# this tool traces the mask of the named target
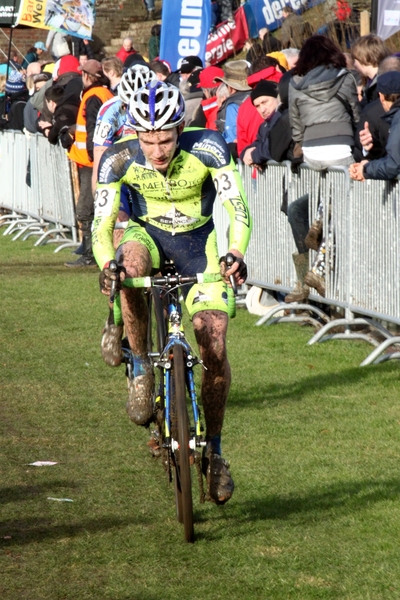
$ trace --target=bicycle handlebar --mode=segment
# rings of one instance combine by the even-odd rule
[[[220,281],[223,279],[220,273],[199,273],[193,276],[181,275],[171,275],[152,277],[148,276],[135,278],[126,278],[122,284],[124,287],[135,288],[145,288],[169,285],[173,286],[197,283],[201,284],[206,283],[212,283]]]

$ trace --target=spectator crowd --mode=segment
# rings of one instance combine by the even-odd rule
[[[259,32],[259,38],[248,40],[242,58],[230,60],[219,66],[208,66],[199,56],[186,56],[175,73],[159,56],[161,25],[152,27],[148,56],[144,57],[135,50],[133,40],[127,36],[116,55],[99,61],[93,56],[89,43],[81,40],[71,47],[60,33],[50,32],[45,43],[38,42],[28,50],[21,64],[10,60],[8,74],[0,75],[2,109],[0,123],[2,129],[22,130],[27,136],[40,133],[52,144],[61,144],[78,168],[80,189],[76,212],[81,225],[83,241],[79,259],[65,264],[70,267],[94,265],[90,235],[93,218],[93,195],[100,158],[106,148],[123,137],[136,134],[126,126],[125,117],[130,97],[135,90],[154,79],[167,82],[179,88],[185,100],[186,112],[186,127],[202,127],[219,132],[228,144],[233,158],[257,170],[262,170],[268,161],[290,161],[294,170],[303,162],[312,169],[321,171],[331,166],[344,166],[355,180],[396,178],[400,172],[400,58],[389,51],[384,42],[374,33],[353,39],[345,54],[327,35],[308,32],[301,18],[288,7],[283,10],[283,26],[280,40],[264,29]],[[312,288],[325,295],[325,253],[331,235],[322,226],[324,212],[330,207],[320,205],[313,221],[309,223],[309,199],[307,193],[286,208],[297,251],[293,256],[297,277],[296,287],[286,297],[287,302],[305,302]],[[214,23],[232,18],[233,3],[226,0],[212,3]],[[129,217],[129,190],[126,190],[126,203],[120,214],[121,229]],[[316,250],[316,259],[309,269],[309,249]],[[150,15],[154,9],[154,2],[147,0],[146,5]]]

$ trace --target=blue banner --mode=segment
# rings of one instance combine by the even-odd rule
[[[181,62],[184,57],[194,55],[200,57],[204,63],[206,49],[206,45],[211,23],[211,0],[168,0],[163,2],[162,11],[162,21],[160,47],[160,58],[167,61],[171,66],[172,71],[179,69]]]
[[[300,13],[309,8],[326,0],[322,0],[295,0],[248,0],[253,12],[256,22],[258,30],[266,27],[270,32],[282,26],[282,9],[287,5],[291,6],[295,12]]]

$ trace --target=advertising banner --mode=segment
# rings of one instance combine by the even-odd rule
[[[160,58],[167,61],[171,66],[173,72],[179,69],[182,59],[187,56],[195,55],[199,57],[204,61],[206,50],[206,45],[211,23],[211,0],[169,0],[162,3],[162,22],[160,46]]]
[[[0,27],[9,27],[10,25],[14,25],[16,17],[17,17],[20,6],[21,0],[0,0]],[[13,11],[14,7],[14,1],[15,3],[15,12]]]
[[[249,37],[249,33],[246,16],[242,6],[234,13],[234,23],[226,22],[218,27],[214,33],[208,37],[206,49],[206,61],[213,65],[217,64],[226,59],[233,54],[240,51]]]
[[[378,36],[385,40],[400,30],[400,0],[379,0],[378,6],[377,23],[377,32]]]
[[[54,29],[63,33],[87,39],[91,39],[94,20],[94,0],[21,0],[21,4],[17,24],[25,25],[42,29]]]
[[[316,5],[325,1],[326,0],[248,0],[253,12],[257,25],[258,30],[266,27],[270,32],[282,26],[282,9],[287,5],[292,7],[294,11],[299,13]]]

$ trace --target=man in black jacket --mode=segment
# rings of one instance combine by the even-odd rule
[[[43,133],[47,137],[49,142],[54,145],[60,140],[63,147],[69,150],[73,142],[73,138],[70,134],[70,128],[75,126],[79,106],[76,102],[75,98],[75,94],[68,94],[64,88],[57,85],[53,85],[45,91],[45,98],[48,110],[54,115],[51,123],[40,121]]]
[[[242,152],[240,157],[246,165],[254,165],[259,166],[271,159],[279,162],[285,159],[292,140],[291,130],[287,119],[281,122],[282,113],[279,109],[280,101],[278,95],[278,86],[275,82],[263,80],[262,79],[252,91],[250,95],[253,104],[264,120],[259,129],[255,142],[245,148]]]

